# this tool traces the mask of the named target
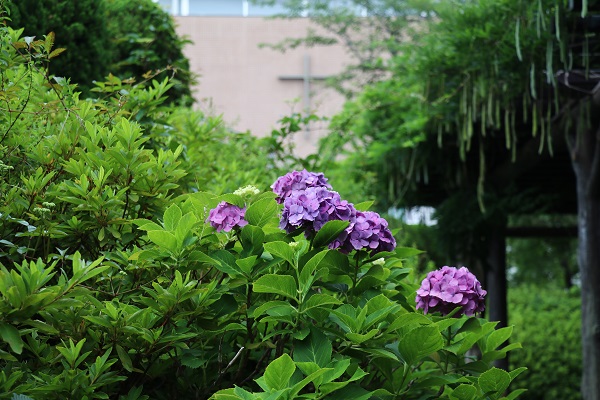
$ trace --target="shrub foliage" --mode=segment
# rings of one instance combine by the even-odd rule
[[[500,347],[511,335],[512,327],[495,330],[495,323],[476,318],[424,315],[414,310],[415,289],[402,262],[416,250],[403,248],[373,256],[359,250],[346,255],[327,247],[346,227],[347,222],[331,221],[307,239],[299,232],[285,233],[278,228],[279,206],[270,190],[248,195],[207,193],[207,187],[223,193],[250,182],[264,189],[273,179],[274,166],[264,162],[259,141],[221,129],[217,119],[163,105],[171,82],[151,80],[132,85],[113,76],[97,85],[101,99],[81,101],[64,80],[49,80],[43,66],[54,56],[52,34],[39,39],[21,37],[22,32],[0,26],[1,96],[0,145],[0,399],[15,395],[41,399],[165,399],[176,398],[255,399],[358,399],[381,398],[514,399],[521,391],[504,396],[509,384],[523,369],[507,372],[490,366],[519,344]],[[210,210],[223,201],[245,208],[245,227],[228,232],[216,232],[206,221]],[[476,360],[466,355],[474,345],[483,355]],[[355,206],[365,210],[370,203]]]

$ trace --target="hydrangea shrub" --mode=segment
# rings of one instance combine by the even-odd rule
[[[48,398],[72,397],[134,399],[205,398],[220,399],[405,399],[429,398],[452,399],[514,399],[520,392],[505,393],[510,383],[522,370],[505,371],[492,367],[492,362],[520,345],[514,343],[501,347],[511,335],[512,327],[495,330],[496,323],[466,315],[468,310],[478,310],[466,304],[465,315],[446,316],[431,303],[425,315],[414,301],[417,288],[410,280],[406,260],[419,252],[408,248],[397,248],[386,221],[378,214],[347,203],[328,187],[304,185],[298,179],[281,204],[276,193],[247,189],[228,194],[191,193],[172,200],[159,219],[133,219],[141,244],[106,252],[98,260],[84,261],[79,255],[63,262],[64,278],[52,280],[54,264],[41,261],[0,268],[0,306],[5,316],[0,325],[3,370],[15,372],[0,374],[0,392]],[[322,190],[329,192],[317,209],[320,218],[302,218],[303,223],[286,230],[295,213],[286,213],[286,200]],[[467,294],[475,280],[457,270],[445,286],[429,286],[439,289],[454,287]],[[467,355],[474,345],[482,352],[478,359]],[[307,178],[323,182],[322,174],[304,173]],[[31,305],[24,311],[17,307],[19,301]],[[17,294],[9,289],[15,285],[26,291]],[[456,289],[449,302],[459,302]],[[60,343],[56,348],[43,343]],[[53,386],[43,383],[53,378]]]

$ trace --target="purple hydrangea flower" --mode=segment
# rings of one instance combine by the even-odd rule
[[[309,235],[321,229],[326,222],[333,220],[340,220],[353,221],[356,215],[356,211],[351,203],[341,199],[338,193],[327,189],[327,187],[320,186],[316,187],[309,187],[303,190],[294,190],[285,199],[283,203],[283,209],[279,227],[289,233],[297,229],[301,228],[305,229],[305,234]]]
[[[367,211],[365,212],[357,212],[355,220],[348,227],[330,246],[330,248],[339,248],[340,251],[347,254],[353,250],[367,250],[374,254],[383,251],[393,251],[396,246],[396,241],[388,227],[387,221],[375,212]]]
[[[318,173],[310,172],[305,169],[301,171],[293,171],[278,178],[271,187],[276,195],[277,194],[276,200],[280,204],[295,191],[300,191],[312,187],[323,187],[331,190],[331,186],[327,182],[327,178],[324,177],[323,173]]]
[[[223,231],[228,232],[237,227],[243,227],[249,223],[244,218],[246,209],[244,207],[243,209],[235,205],[222,201],[215,208],[210,210],[208,220],[210,223],[218,232]]]
[[[485,296],[487,292],[481,288],[481,284],[473,274],[465,267],[458,268],[445,266],[438,270],[430,272],[422,282],[420,289],[417,290],[416,303],[416,309],[423,309],[424,313],[439,311],[444,315],[448,314],[457,307],[462,307],[457,316],[464,314],[468,316],[472,316],[477,313],[485,311]]]

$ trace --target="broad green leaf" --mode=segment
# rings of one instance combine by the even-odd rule
[[[526,390],[528,389],[517,389],[515,390],[514,390],[504,398],[501,399],[506,400],[513,400],[515,399],[522,394],[528,391]]]
[[[501,369],[493,367],[489,370],[481,374],[478,379],[479,386],[485,395],[502,394],[508,387],[511,381],[509,373]]]
[[[496,349],[503,343],[511,336],[513,329],[512,325],[507,327],[504,327],[494,331],[488,336],[486,343],[486,348],[481,351],[491,351]]]
[[[397,247],[395,250],[396,257],[403,259],[406,258],[410,257],[423,253],[423,251],[414,248],[404,247]]]
[[[356,344],[360,344],[374,337],[379,331],[378,329],[372,329],[365,334],[351,333],[346,333],[346,337],[354,343]]]
[[[453,397],[454,397],[458,400],[474,400],[477,395],[477,389],[475,386],[468,384],[460,384],[452,393]]]
[[[296,367],[290,355],[284,354],[271,362],[267,367],[264,374],[264,382],[270,389],[281,390],[287,388],[291,378],[296,368]]]
[[[153,231],[148,231],[147,234],[149,239],[158,246],[163,249],[165,249],[172,253],[176,253],[178,249],[178,244],[175,235],[169,232],[162,230],[157,230]]]
[[[272,242],[268,242],[264,244],[264,249],[272,255],[283,259],[291,265],[295,265],[295,253],[291,246],[287,243],[282,241],[276,241]]]
[[[302,268],[300,272],[299,279],[299,283],[300,289],[304,296],[308,292],[314,281],[317,277],[313,273],[322,267],[321,262],[326,257],[327,253],[336,251],[334,250],[323,250],[315,255],[309,260],[306,263]]]
[[[245,218],[249,224],[261,227],[265,226],[271,219],[275,217],[278,209],[278,205],[274,199],[267,198],[263,198],[251,204],[247,209],[245,213]]]
[[[324,333],[323,333],[318,329],[312,329],[311,327],[310,334],[303,340],[294,342],[294,352],[293,357],[295,362],[314,362],[320,367],[325,367],[330,363],[332,354],[332,346],[331,342]]]
[[[293,299],[297,299],[297,289],[296,282],[292,276],[286,275],[266,274],[253,283],[253,291],[259,293],[269,293],[281,295]]]
[[[251,225],[247,225],[242,228],[240,237],[242,245],[245,251],[250,254],[255,254],[260,255],[262,252],[263,244],[265,239],[265,235],[262,229],[256,226]]]
[[[306,312],[314,308],[323,306],[332,305],[343,304],[340,300],[330,295],[324,294],[314,294],[307,300],[303,303],[302,312]]]
[[[163,223],[166,230],[170,231],[174,231],[179,223],[182,216],[182,211],[176,204],[172,204],[165,212],[163,218]]]
[[[410,331],[404,336],[401,339],[398,346],[398,349],[404,360],[408,365],[412,365],[416,362],[433,353],[443,348],[444,344],[443,337],[436,326],[420,326]]]
[[[263,304],[258,307],[252,312],[252,317],[257,318],[266,313],[270,315],[268,311],[274,308],[281,308],[290,307],[290,315],[298,311],[286,301],[275,300],[273,301],[269,301]]]
[[[370,200],[372,201],[366,201],[359,203],[355,204],[354,206],[357,211],[368,211],[374,203],[374,201]]]
[[[4,341],[8,343],[14,353],[21,354],[24,344],[19,332],[14,326],[7,323],[0,323],[0,336]]]
[[[236,265],[239,266],[242,271],[246,276],[250,276],[252,274],[252,270],[256,262],[257,257],[258,256],[254,255],[249,257],[237,259],[236,261]]]
[[[339,236],[342,231],[348,227],[349,221],[332,220],[327,222],[317,233],[313,241],[313,246],[317,248],[328,245]]]
[[[183,244],[184,240],[191,232],[192,228],[198,221],[196,217],[191,211],[182,216],[177,225],[175,229],[175,234],[178,240],[180,246]]]

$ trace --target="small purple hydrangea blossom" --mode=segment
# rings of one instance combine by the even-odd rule
[[[347,254],[354,250],[366,250],[371,252],[371,255],[384,251],[393,251],[396,246],[396,241],[388,227],[388,222],[376,212],[368,211],[356,213],[356,218],[344,232],[335,241],[331,243],[330,248],[337,248],[342,252]]]
[[[280,222],[280,228],[290,233],[297,229],[303,228],[307,236],[321,229],[326,222],[333,220],[344,220],[353,222],[356,212],[352,204],[342,200],[337,192],[331,191],[321,185],[317,187],[309,187],[303,190],[294,190],[285,199],[283,203],[283,209]]]
[[[331,190],[331,186],[327,182],[327,178],[325,178],[323,173],[318,173],[310,172],[305,169],[301,171],[292,171],[278,178],[271,187],[277,196],[276,201],[280,204],[284,203],[284,200],[296,191],[301,191],[311,187],[323,187]]]
[[[210,210],[208,219],[212,227],[214,227],[218,232],[223,231],[228,232],[237,227],[241,228],[249,223],[244,218],[246,209],[238,207],[238,206],[222,201],[215,208]]]
[[[420,289],[417,290],[416,303],[416,309],[423,309],[424,313],[433,312],[439,312],[443,315],[447,315],[457,307],[461,307],[457,316],[463,315],[472,316],[477,313],[483,312],[485,308],[485,296],[487,292],[483,290],[480,283],[475,276],[465,266],[458,269],[454,267],[445,266],[438,270],[430,272],[422,282]]]

